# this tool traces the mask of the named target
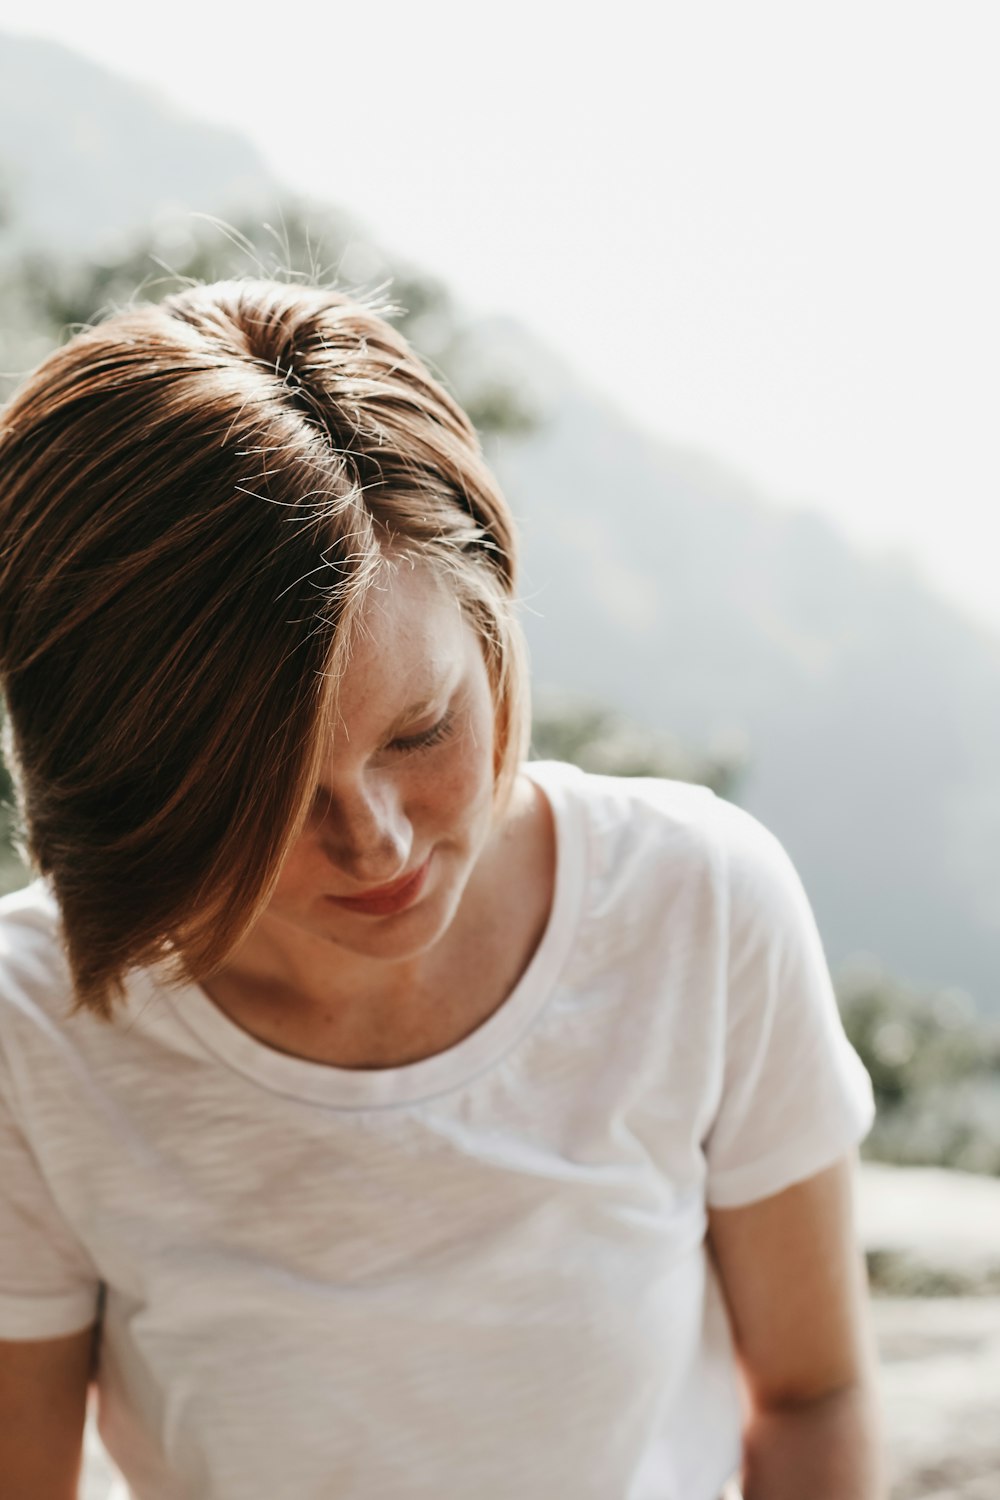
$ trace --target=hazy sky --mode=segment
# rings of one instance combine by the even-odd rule
[[[600,8],[515,0],[489,6],[440,0],[288,6],[284,11],[170,0],[147,30],[143,11],[98,0],[0,0],[0,26],[56,37],[154,86],[183,109],[241,128],[288,183],[344,204],[387,244],[442,275],[472,310],[517,313],[595,383],[667,439],[710,449],[780,502],[822,507],[862,543],[911,550],[927,576],[1000,629],[1000,444],[996,436],[1000,409],[1000,5],[993,0],[865,0],[864,4],[622,0]]]

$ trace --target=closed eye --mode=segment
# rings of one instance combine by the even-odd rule
[[[426,749],[445,740],[454,729],[456,716],[453,710],[448,710],[436,723],[426,730],[414,735],[397,738],[390,742],[389,749],[404,753]]]

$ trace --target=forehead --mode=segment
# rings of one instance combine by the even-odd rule
[[[385,727],[384,720],[394,718],[419,701],[439,693],[460,674],[477,642],[456,598],[426,564],[404,558],[387,560],[376,583],[371,586],[353,633],[348,657],[339,684],[334,721],[338,739],[371,729],[376,732]]]

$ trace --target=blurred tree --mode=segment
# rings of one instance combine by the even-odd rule
[[[274,225],[256,222],[224,223],[202,216],[163,221],[135,240],[110,248],[101,258],[62,260],[33,251],[10,260],[0,269],[0,367],[7,390],[51,348],[82,327],[136,300],[156,301],[189,283],[251,275],[293,282],[333,284],[356,293],[377,292],[399,310],[393,321],[452,390],[483,435],[529,431],[537,419],[520,390],[496,377],[476,354],[476,334],[466,325],[441,281],[391,260],[342,213],[289,202]]]
[[[847,1033],[872,1078],[877,1110],[876,1123],[863,1151],[872,1158],[906,1164],[934,1165],[1000,1174],[1000,1024],[979,1016],[970,997],[954,989],[925,994],[893,980],[875,965],[864,964],[839,976],[838,997]]]
[[[24,867],[13,845],[14,820],[14,800],[11,776],[3,759],[0,755],[0,895],[22,886],[26,877]]]
[[[719,795],[733,801],[737,785],[747,768],[743,759],[715,757],[687,749],[673,736],[646,730],[599,705],[541,694],[532,719],[532,754],[534,758],[564,760],[599,774],[660,777],[707,785]]]

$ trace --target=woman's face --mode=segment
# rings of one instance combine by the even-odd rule
[[[407,958],[430,947],[447,929],[492,828],[494,710],[481,644],[458,606],[426,566],[403,560],[387,566],[384,585],[371,591],[340,691],[337,717],[307,825],[288,856],[263,920],[289,937],[289,926],[362,956],[391,959]]]

